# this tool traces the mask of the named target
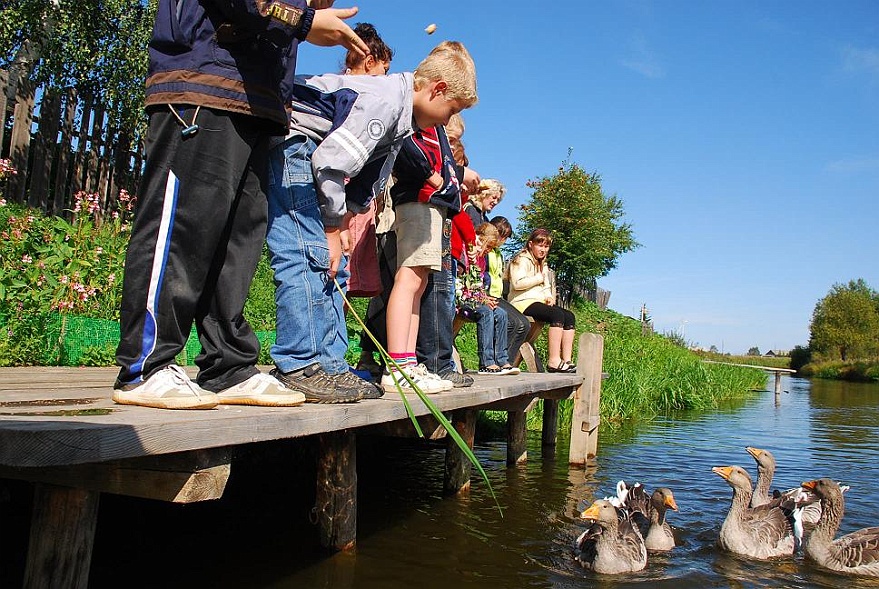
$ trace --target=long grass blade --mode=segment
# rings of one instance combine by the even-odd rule
[[[405,379],[421,401],[439,423],[443,426],[447,433],[451,437],[458,447],[480,474],[486,484],[492,498],[495,502],[499,512],[503,518],[503,512],[486,472],[469,446],[460,435],[444,414],[412,380],[391,357],[370,331],[349,302],[339,283],[334,279],[336,288],[342,297],[350,312],[357,322],[375,345],[384,361],[394,365],[398,370],[391,373],[402,399],[407,412],[420,438],[424,436],[415,415],[396,377],[400,375]]]

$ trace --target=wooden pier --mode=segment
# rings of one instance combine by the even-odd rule
[[[218,499],[223,495],[236,448],[257,442],[318,436],[316,512],[321,543],[330,549],[352,548],[356,539],[356,436],[358,432],[415,432],[399,394],[386,394],[383,398],[342,405],[307,405],[291,408],[225,406],[203,411],[171,411],[113,404],[110,390],[116,371],[111,368],[64,368],[32,367],[0,369],[0,478],[24,480],[35,484],[33,512],[23,587],[87,587],[100,493],[110,493],[181,503]],[[522,373],[516,376],[479,376],[474,386],[429,396],[436,406],[447,415],[457,431],[472,447],[477,411],[487,409],[508,412],[508,465],[526,460],[525,416],[538,399],[544,399],[542,444],[555,446],[559,399],[575,399],[569,462],[580,466],[596,455],[603,341],[600,335],[582,334],[577,374]],[[449,494],[469,489],[470,464],[449,438],[447,449],[444,487]],[[427,424],[433,420],[428,409],[413,395],[407,396],[415,414]]]

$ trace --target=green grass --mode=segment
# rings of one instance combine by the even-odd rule
[[[799,372],[802,376],[826,379],[843,380],[858,382],[874,382],[879,380],[879,360],[866,360],[844,361],[836,360],[811,362],[802,367]]]

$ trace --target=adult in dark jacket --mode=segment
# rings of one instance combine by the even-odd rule
[[[121,368],[112,397],[117,403],[176,409],[206,409],[218,404],[299,405],[305,397],[255,368],[260,344],[243,315],[243,308],[264,242],[267,218],[265,184],[270,137],[286,133],[288,119],[284,107],[293,80],[298,44],[303,40],[326,46],[341,44],[367,53],[367,47],[342,20],[356,14],[356,9],[331,9],[332,0],[278,0],[160,0],[150,46],[145,105],[150,118],[146,142],[147,161],[138,195],[139,205],[127,253],[121,312],[121,339],[116,359]],[[174,361],[186,342],[194,322],[203,349],[196,360],[200,372],[194,383]]]

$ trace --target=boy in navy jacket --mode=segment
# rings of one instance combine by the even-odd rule
[[[160,0],[150,47],[149,69],[146,84],[146,104],[150,119],[147,137],[147,161],[139,193],[139,206],[127,252],[121,311],[121,338],[116,359],[121,368],[112,396],[116,403],[175,409],[206,409],[218,404],[299,405],[305,396],[256,369],[260,343],[241,313],[261,253],[266,223],[265,172],[270,136],[286,131],[283,90],[291,85],[299,41],[306,40],[322,45],[344,44],[365,54],[367,48],[341,19],[355,15],[357,9],[333,10],[331,0],[313,0],[310,8],[304,0]],[[186,342],[194,321],[202,345],[197,384],[174,361]]]

